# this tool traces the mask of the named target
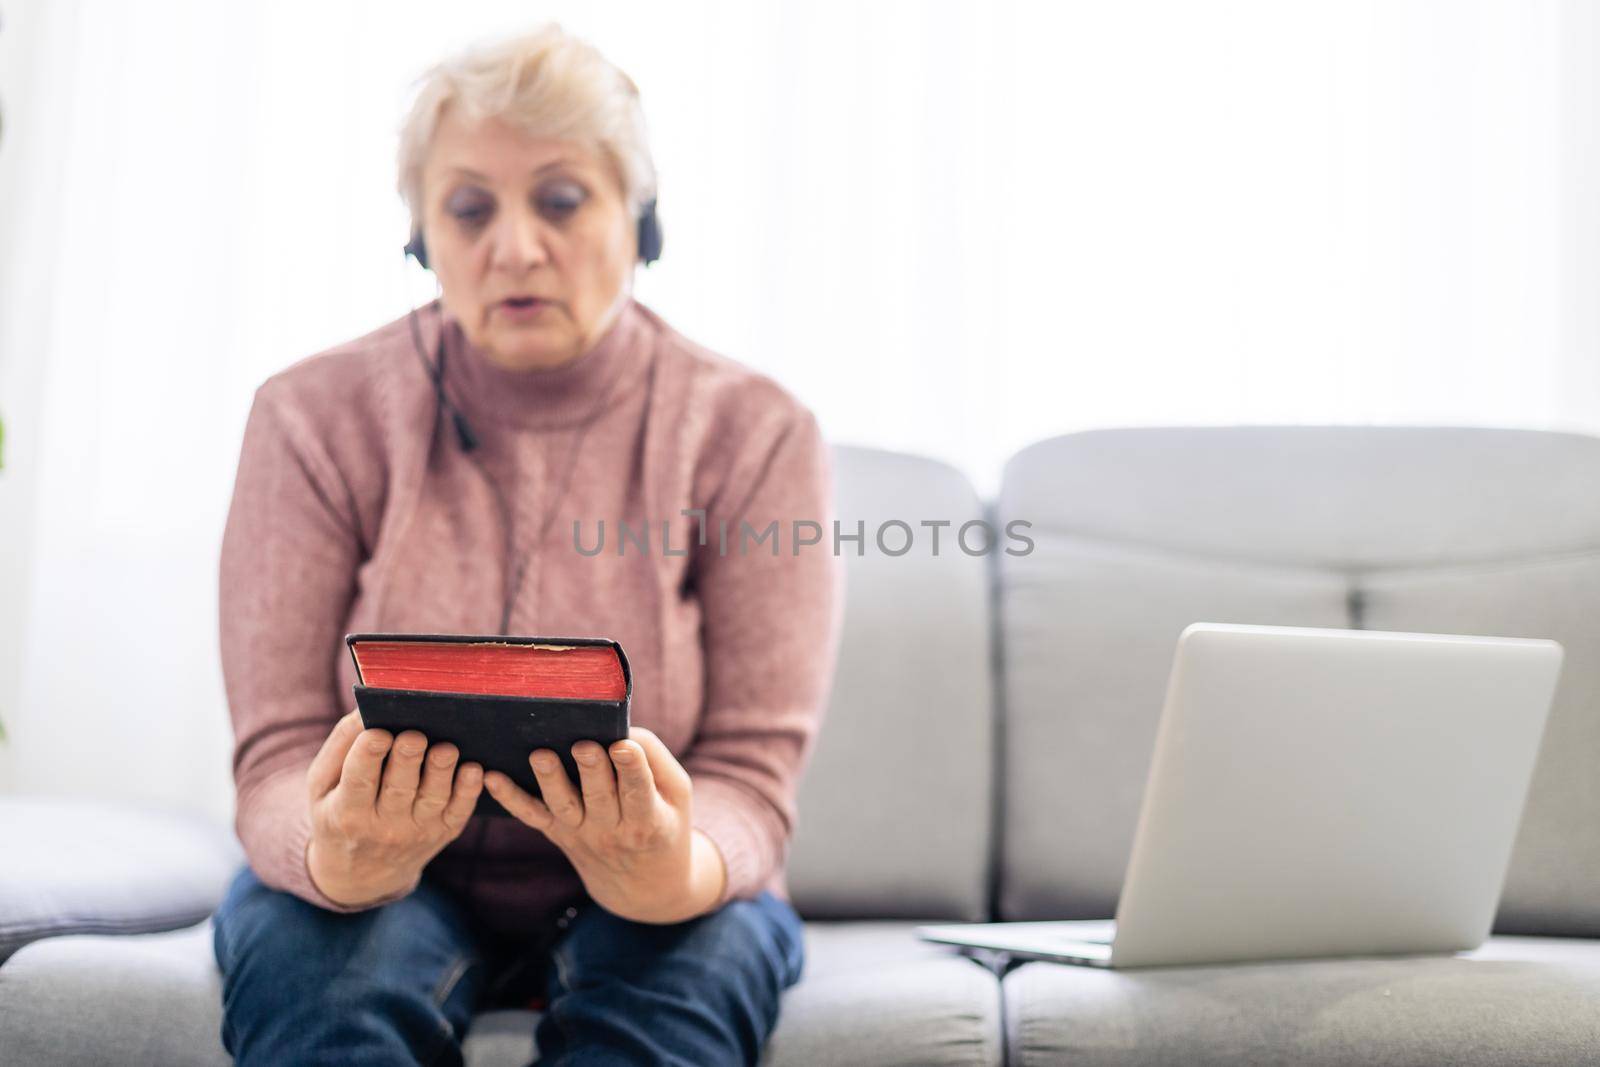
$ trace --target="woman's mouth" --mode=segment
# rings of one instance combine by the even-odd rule
[[[533,297],[512,297],[501,301],[496,306],[503,316],[511,321],[516,322],[531,320],[549,306],[549,301]]]

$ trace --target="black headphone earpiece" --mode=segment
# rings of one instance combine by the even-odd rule
[[[651,199],[642,210],[637,223],[637,235],[638,255],[640,262],[648,266],[660,258],[664,243],[664,237],[656,209],[657,200]],[[415,259],[423,269],[428,269],[426,245],[420,230],[413,233],[403,248],[405,254]]]
[[[644,207],[638,220],[637,229],[637,240],[639,260],[647,266],[660,258],[664,241],[661,227],[656,210],[656,199],[652,198]]]
[[[428,269],[427,255],[426,248],[421,231],[419,230],[414,232],[403,250],[406,255],[414,258],[423,269]]]

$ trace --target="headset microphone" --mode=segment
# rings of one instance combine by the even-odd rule
[[[433,383],[439,407],[449,411],[463,452],[471,452],[478,447],[478,439],[461,411],[447,399],[442,384],[445,353],[444,334],[441,322],[437,355],[434,368],[428,365],[414,307],[408,316],[415,349]]]

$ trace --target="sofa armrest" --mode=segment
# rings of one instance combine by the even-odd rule
[[[206,918],[220,901],[229,882],[244,860],[230,829],[202,816],[112,803],[52,797],[0,796],[0,925],[0,962],[28,942],[61,934],[154,932],[189,926]]]

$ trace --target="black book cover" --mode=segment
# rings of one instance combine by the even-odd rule
[[[542,795],[527,757],[538,748],[550,748],[558,754],[570,779],[578,789],[579,771],[570,749],[578,740],[593,740],[605,747],[628,736],[632,685],[629,663],[619,642],[608,638],[499,636],[440,634],[360,633],[345,635],[354,662],[357,641],[395,641],[608,646],[616,652],[626,686],[622,700],[527,697],[492,694],[449,693],[370,687],[358,680],[352,689],[365,728],[389,729],[395,736],[407,729],[419,730],[431,743],[449,741],[461,752],[458,763],[477,762],[487,770],[500,770],[535,797]],[[484,789],[474,813],[509,817],[509,813]],[[362,678],[358,661],[355,673]]]

